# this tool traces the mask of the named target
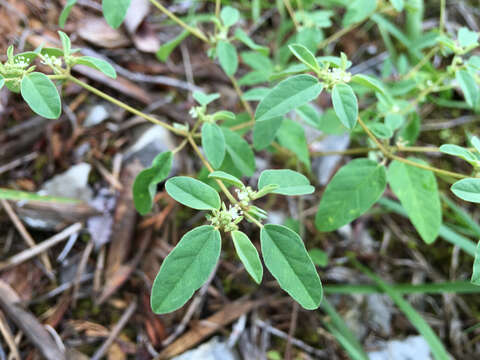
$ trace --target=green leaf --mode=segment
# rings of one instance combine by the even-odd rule
[[[186,30],[182,31],[179,35],[167,42],[161,45],[156,54],[157,59],[163,62],[167,60],[171,53],[185,38],[189,36],[190,32]]]
[[[219,41],[216,48],[220,64],[225,73],[229,76],[233,76],[237,70],[238,66],[238,58],[236,49],[233,45],[228,42],[224,41]]]
[[[467,70],[458,70],[456,73],[456,78],[464,94],[466,102],[469,106],[473,108],[479,99],[479,90],[474,78],[472,76]]]
[[[247,235],[240,231],[233,231],[231,234],[235,248],[237,254],[244,265],[246,270],[258,285],[261,281],[263,276],[263,267],[261,262],[257,251],[255,247],[250,240]]]
[[[386,91],[384,85],[377,79],[371,76],[366,75],[362,74],[357,74],[352,77],[351,81],[352,83],[356,83],[366,87],[376,92],[379,92],[386,95]]]
[[[272,62],[269,57],[260,53],[256,51],[246,51],[241,53],[241,57],[244,63],[253,69],[263,72],[269,76],[271,72],[271,70],[274,66]]]
[[[363,214],[378,200],[385,190],[386,184],[386,174],[385,167],[369,159],[356,159],[351,161],[337,172],[326,188],[319,205],[315,220],[316,227],[321,231],[331,231],[349,223]]]
[[[202,92],[197,91],[193,92],[193,97],[200,105],[205,106],[217,99],[220,98],[220,94],[216,93],[208,94],[203,93],[203,92]]]
[[[289,119],[285,119],[277,133],[277,138],[280,145],[286,148],[291,151],[297,156],[300,161],[304,163],[306,167],[310,170],[310,159],[307,141],[305,136],[305,132],[303,128],[300,124]]]
[[[165,187],[168,194],[174,199],[180,203],[191,208],[199,210],[211,210],[220,208],[220,198],[216,190],[202,182],[193,178],[184,176],[178,176],[170,179],[166,182]]]
[[[262,255],[266,266],[282,288],[305,309],[312,310],[317,309],[322,299],[323,293],[321,282],[314,265],[311,260],[299,235],[285,226],[267,224],[261,228],[261,243]]]
[[[461,27],[458,31],[458,39],[460,46],[464,47],[465,48],[479,44],[478,43],[478,38],[479,36],[477,32],[472,31],[465,27]]]
[[[398,13],[399,12],[403,11],[404,7],[404,0],[390,0],[390,1],[392,5],[395,9]]]
[[[301,118],[303,120],[309,125],[313,127],[318,128],[320,124],[321,120],[321,116],[320,115],[314,107],[310,104],[305,104],[295,109],[295,111]]]
[[[102,0],[102,9],[104,17],[109,25],[113,28],[118,28],[122,23],[126,15],[131,2],[131,0]]]
[[[380,123],[370,123],[372,124],[368,124],[368,127],[377,138],[384,139],[390,139],[393,135],[393,130],[388,126],[384,124]]]
[[[216,111],[213,115],[212,113],[212,119],[213,117],[214,121],[222,121],[220,120],[228,121],[232,121],[236,120],[236,117],[234,113],[229,111],[221,110],[217,112]]]
[[[463,147],[457,145],[451,144],[445,144],[439,147],[440,152],[454,156],[455,156],[459,157],[468,162],[476,162],[477,160],[473,153],[471,152],[467,149]]]
[[[34,51],[28,51],[20,53],[17,54],[13,57],[14,63],[22,63],[22,62],[30,65],[37,57],[38,56],[38,52]]]
[[[479,241],[476,248],[475,257],[474,261],[472,274],[471,279],[471,283],[480,286],[480,239]]]
[[[344,16],[341,24],[345,27],[352,24],[360,22],[366,19],[376,10],[377,6],[377,0],[354,0],[348,3],[347,11]]]
[[[292,170],[286,169],[279,170],[264,170],[261,174],[258,181],[258,190],[270,184],[275,184],[279,186],[276,190],[272,191],[272,193],[287,195],[304,195],[313,193],[315,189],[310,183],[307,177],[302,174]]]
[[[298,107],[309,102],[317,97],[322,90],[323,86],[316,78],[310,75],[296,75],[282,81],[271,90],[259,104],[256,110],[255,117],[256,121],[259,121],[281,116]]]
[[[271,90],[265,87],[256,87],[258,88],[253,88],[246,91],[243,95],[244,100],[251,101],[261,101],[267,94]]]
[[[405,122],[405,119],[403,115],[396,113],[388,113],[385,118],[385,125],[389,127],[392,131],[392,132],[397,130],[403,126]]]
[[[209,178],[213,178],[217,179],[222,180],[222,181],[235,186],[239,188],[243,188],[245,187],[241,180],[232,175],[222,171],[214,171],[208,175]]]
[[[470,140],[471,143],[478,153],[480,153],[480,140],[477,136],[473,136]]]
[[[60,28],[64,28],[65,24],[72,9],[77,2],[79,0],[68,0],[59,17],[59,26]]]
[[[182,307],[191,297],[196,290],[202,286],[209,277],[213,270],[219,258],[221,247],[221,239],[220,232],[212,226],[205,225],[193,229],[184,235],[180,241],[170,254],[165,258],[152,286],[151,301],[151,307],[153,311],[158,314],[168,313],[176,310]]]
[[[213,123],[204,123],[201,130],[202,140],[202,146],[205,152],[205,154],[208,160],[212,165],[216,169],[220,167],[224,159],[226,152],[225,139],[222,131],[220,127]]]
[[[67,57],[71,55],[71,41],[67,34],[61,31],[58,31],[58,33],[62,43],[63,52],[65,57]]]
[[[345,322],[332,305],[325,298],[321,305],[321,309],[329,316],[324,322],[327,329],[337,340],[350,356],[352,360],[369,360],[368,356],[363,349],[362,346]]]
[[[480,203],[480,178],[466,178],[468,179],[463,179],[456,182],[451,186],[451,191],[458,197],[463,200],[475,203]]]
[[[248,177],[252,176],[255,170],[255,159],[254,154],[248,143],[238,134],[226,128],[222,128],[225,140],[226,146],[226,150],[236,168],[240,171],[241,174]]]
[[[47,76],[42,73],[34,72],[24,76],[21,82],[21,94],[23,98],[34,112],[43,117],[50,119],[57,119],[61,113],[61,101],[57,89],[52,81]]]
[[[112,65],[106,61],[98,58],[87,56],[82,56],[84,57],[75,58],[75,64],[88,66],[89,67],[98,70],[107,76],[111,78],[115,79],[117,76],[116,72]]]
[[[220,17],[222,21],[223,24],[227,27],[229,27],[233,25],[239,20],[240,16],[240,14],[238,10],[230,6],[227,6],[223,7],[220,13]]]
[[[152,167],[142,170],[135,179],[132,190],[134,203],[135,207],[140,214],[144,215],[151,211],[153,204],[153,200],[155,196],[158,183],[164,180],[169,174],[172,166],[173,156],[172,152],[168,151],[169,152],[164,152],[156,156],[152,163]]]
[[[436,179],[434,175],[431,171],[425,170],[397,161],[393,161],[390,165],[388,171],[388,181],[392,190],[399,199],[402,205],[405,209],[409,218],[424,241],[428,244],[433,243],[437,237],[442,223],[442,213]],[[413,158],[408,159],[424,165],[423,161]]]
[[[237,27],[235,30],[234,34],[235,38],[251,49],[257,51],[262,54],[264,55],[268,55],[269,53],[269,48],[267,47],[256,44],[241,28]]]
[[[343,124],[349,129],[353,129],[356,124],[358,116],[358,104],[357,99],[353,91],[349,85],[343,84],[338,84],[334,86],[332,93],[332,97],[333,107],[338,117]]]
[[[292,44],[288,46],[289,50],[295,55],[295,57],[314,71],[319,71],[320,69],[314,54],[304,46],[300,44]]]
[[[256,150],[260,150],[264,149],[270,145],[276,137],[277,133],[281,126],[284,118],[280,116],[281,117],[275,117],[264,120],[259,121],[255,121],[253,132],[253,145]]]
[[[328,254],[324,251],[320,249],[316,248],[314,248],[308,251],[308,252],[313,262],[316,266],[324,267],[328,265]]]
[[[0,76],[0,89],[2,89],[5,83],[5,79],[1,74]]]
[[[42,48],[40,52],[41,55],[47,55],[51,57],[63,57],[64,55],[64,54],[63,50],[56,48]]]

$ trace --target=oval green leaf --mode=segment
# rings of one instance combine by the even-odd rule
[[[388,181],[392,190],[399,199],[402,205],[406,211],[410,220],[424,241],[428,244],[433,243],[437,237],[442,223],[442,214],[440,201],[437,184],[435,176],[431,171],[425,170],[397,161],[393,161],[390,165],[388,171]],[[413,158],[408,159],[422,164],[426,164],[421,160]]]
[[[479,241],[476,248],[474,261],[472,274],[471,279],[471,283],[475,285],[480,286],[480,239]]]
[[[159,154],[155,157],[150,168],[142,170],[135,179],[132,190],[134,203],[135,207],[140,214],[144,215],[151,211],[156,190],[158,184],[166,178],[170,172],[172,165],[173,155],[170,151]]]
[[[5,80],[3,76],[1,74],[0,77],[0,89],[2,89],[5,83]]]
[[[59,17],[59,27],[62,28],[64,27],[70,13],[72,9],[77,2],[79,0],[68,0]]]
[[[220,17],[222,21],[223,24],[227,27],[229,27],[233,25],[239,20],[240,16],[240,14],[238,10],[230,6],[227,6],[223,7],[220,13]]]
[[[88,56],[84,56],[75,59],[75,64],[84,65],[94,69],[98,70],[107,76],[111,78],[115,79],[117,76],[116,72],[112,65],[106,61],[98,58]]]
[[[246,270],[258,285],[261,281],[263,276],[263,267],[261,262],[257,251],[255,247],[250,240],[247,235],[240,231],[233,231],[231,234],[232,238],[237,254],[244,265]]]
[[[451,144],[445,144],[439,147],[440,152],[454,156],[455,156],[459,157],[468,162],[476,162],[477,160],[473,153],[471,152],[467,149],[463,147],[457,145]]]
[[[240,180],[234,176],[222,171],[214,171],[207,176],[211,178],[222,180],[222,181],[235,186],[239,188],[243,188],[245,187],[241,180]]]
[[[233,45],[228,42],[224,41],[219,41],[216,48],[220,64],[225,73],[229,76],[233,76],[237,70],[238,66],[238,58],[236,49]]]
[[[48,119],[57,119],[61,113],[61,102],[59,94],[54,84],[44,73],[34,72],[24,76],[21,82],[21,95],[33,111],[39,115]]]
[[[378,200],[385,190],[386,184],[386,174],[385,167],[369,159],[357,159],[351,161],[337,172],[327,187],[321,199],[315,220],[316,227],[321,231],[330,231],[335,230],[351,222],[363,214]]]
[[[191,177],[179,176],[170,179],[166,182],[165,187],[168,194],[174,199],[180,203],[191,208],[199,210],[211,210],[220,208],[220,197],[216,190],[204,183]]]
[[[463,200],[470,202],[476,203],[480,203],[480,178],[466,178],[468,179],[463,179],[456,182],[451,186],[451,191],[458,197]]]
[[[313,70],[316,71],[320,70],[320,68],[314,54],[307,48],[304,46],[300,44],[292,44],[288,46],[289,50],[293,53],[296,58]]]
[[[313,193],[315,189],[310,183],[307,177],[302,174],[292,170],[286,169],[279,170],[266,170],[261,173],[258,182],[258,189],[261,189],[268,185],[275,184],[280,186],[271,193],[286,195],[304,195]]]
[[[224,159],[226,151],[225,144],[225,139],[222,131],[220,127],[213,123],[204,123],[201,130],[202,141],[202,145],[206,156],[208,160],[212,165],[216,169],[220,167]]]
[[[305,130],[299,123],[294,121],[290,119],[285,119],[277,133],[277,139],[280,145],[293,152],[297,156],[299,160],[305,164],[309,171],[311,166],[310,161],[310,156],[307,142],[305,134]]]
[[[220,94],[216,93],[208,94],[198,91],[194,91],[192,95],[195,100],[202,106],[206,106],[210,103],[219,98],[220,98]]]
[[[259,104],[256,110],[255,117],[256,121],[259,121],[281,116],[298,107],[309,102],[317,97],[323,89],[323,85],[314,77],[310,75],[296,75],[282,81],[273,88],[263,99]]]
[[[280,116],[267,119],[260,121],[255,121],[253,132],[253,145],[255,149],[260,150],[264,149],[270,145],[274,140],[280,127],[281,127],[284,118]]]
[[[196,228],[185,234],[177,245],[165,259],[156,277],[152,287],[151,300],[152,311],[158,314],[162,314],[174,311],[183,306],[191,297],[196,290],[201,287],[208,278],[213,270],[219,258],[221,246],[221,239],[219,231],[212,226],[208,225],[204,225]]]
[[[366,75],[362,74],[357,74],[352,77],[351,81],[366,87],[374,91],[379,92],[386,95],[386,91],[382,83],[377,79],[371,76]]]
[[[255,170],[255,159],[254,154],[250,146],[241,136],[234,132],[226,128],[222,128],[225,140],[226,146],[226,150],[232,161],[234,166],[240,171],[242,175],[250,177],[252,176]]]
[[[108,24],[113,28],[118,28],[122,23],[126,15],[131,2],[131,0],[102,0],[102,9],[104,17]]]
[[[358,104],[357,99],[353,91],[349,85],[343,84],[338,84],[334,86],[332,93],[332,101],[335,112],[342,123],[349,129],[353,129],[356,124],[358,116]]]
[[[479,97],[479,90],[475,80],[471,74],[466,70],[458,70],[455,75],[458,82],[464,94],[465,99],[468,105],[473,108],[478,101]]]
[[[281,288],[283,289],[305,309],[312,310],[318,308],[323,296],[322,286],[314,265],[306,250],[302,240],[298,234],[284,226],[268,224],[261,228],[261,246],[263,259],[268,269],[278,282]]]

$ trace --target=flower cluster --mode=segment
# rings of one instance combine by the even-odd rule
[[[211,223],[211,225],[226,232],[229,232],[238,230],[238,225],[243,219],[243,212],[240,206],[237,204],[233,206],[230,205],[229,209],[227,210],[225,203],[222,203],[222,206],[220,210],[212,210],[212,214],[207,214],[207,218]]]

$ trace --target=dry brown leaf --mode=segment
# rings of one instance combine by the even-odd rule
[[[118,48],[130,45],[130,41],[126,35],[120,30],[111,28],[102,17],[97,17],[89,16],[84,18],[79,22],[78,29],[78,33],[81,38],[100,47],[107,48]]]

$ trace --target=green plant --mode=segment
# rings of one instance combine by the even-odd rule
[[[311,157],[333,154],[309,151],[302,123],[327,133],[349,131],[353,141],[364,146],[343,151],[342,155],[364,155],[345,164],[334,176],[324,191],[315,216],[315,227],[321,232],[333,231],[359,218],[377,203],[407,216],[425,243],[431,245],[440,235],[475,257],[472,283],[480,284],[480,242],[475,253],[472,242],[442,224],[442,210],[438,179],[452,184],[451,191],[462,200],[480,203],[480,139],[470,135],[470,148],[447,143],[438,148],[414,146],[420,131],[421,118],[416,109],[428,101],[445,108],[455,106],[478,112],[480,108],[479,74],[480,58],[470,53],[478,47],[478,33],[462,27],[456,34],[445,33],[443,17],[439,29],[428,33],[422,31],[423,1],[329,1],[325,9],[318,9],[319,1],[307,1],[296,9],[287,1],[279,8],[283,17],[287,11],[291,19],[285,18],[275,40],[276,53],[270,55],[270,48],[257,44],[238,24],[243,14],[232,6],[223,6],[216,0],[215,14],[179,18],[156,0],[149,0],[155,7],[184,29],[177,37],[161,46],[157,53],[158,60],[164,61],[185,38],[192,35],[206,44],[209,57],[219,63],[237,94],[245,112],[237,114],[226,110],[210,111],[219,94],[192,93],[197,105],[190,109],[193,125],[165,123],[126,104],[75,78],[70,71],[77,64],[89,66],[115,78],[115,69],[105,61],[76,55],[66,34],[59,32],[63,49],[42,49],[15,55],[11,46],[8,51],[8,61],[0,66],[0,85],[20,94],[35,113],[48,118],[59,117],[61,109],[60,98],[53,81],[63,82],[70,81],[134,114],[166,128],[182,139],[177,149],[157,155],[150,167],[142,171],[136,179],[133,188],[135,206],[142,216],[151,211],[157,185],[168,178],[174,155],[189,144],[209,174],[207,179],[180,176],[167,179],[165,186],[167,193],[179,203],[196,210],[206,211],[207,225],[201,225],[187,232],[163,263],[152,288],[151,304],[155,313],[166,313],[180,308],[209,277],[220,257],[222,238],[231,239],[238,256],[255,282],[261,283],[263,269],[257,249],[241,229],[244,220],[259,227],[262,257],[266,266],[282,288],[306,309],[317,309],[321,303],[323,291],[319,276],[300,236],[288,227],[261,223],[269,215],[253,202],[270,194],[297,196],[312,194],[315,189],[304,174],[288,169],[265,170],[261,173],[255,190],[245,185],[241,178],[252,176],[256,169],[254,150],[293,155],[287,165],[309,175]],[[344,52],[334,56],[327,52],[327,45],[367,21],[378,29],[391,58],[383,64],[382,77],[351,73],[352,63]],[[446,351],[428,325],[399,294],[397,290],[355,263],[390,297],[429,341],[436,359],[446,359]],[[418,154],[433,152],[456,156],[468,162],[473,168],[469,175],[432,166]],[[342,333],[344,326],[326,302],[323,309],[332,316],[331,330],[355,358],[366,357],[349,333]],[[103,0],[103,13],[110,26],[119,27],[127,11],[130,1],[114,2]],[[333,5],[346,6],[341,30],[325,39],[324,30],[332,25]],[[312,104],[323,93],[329,93],[333,108],[321,115]],[[394,11],[406,11],[406,30],[400,29],[386,16]],[[400,202],[392,204],[381,198],[388,184]],[[38,57],[53,73],[46,75],[35,71],[33,62]],[[59,22],[63,26],[75,1],[68,1]],[[262,11],[263,2],[251,2],[254,18]],[[250,70],[238,80],[239,58]],[[454,100],[453,90],[458,84],[465,101]],[[447,66],[435,67],[430,61],[435,55]],[[253,146],[245,139],[244,134],[251,129]],[[259,101],[255,112],[250,101]],[[392,80],[392,69],[396,69],[398,77]],[[397,41],[405,51],[398,54]],[[253,87],[243,94],[242,86]],[[444,17],[444,0],[439,14]],[[270,88],[258,85],[273,82]]]

